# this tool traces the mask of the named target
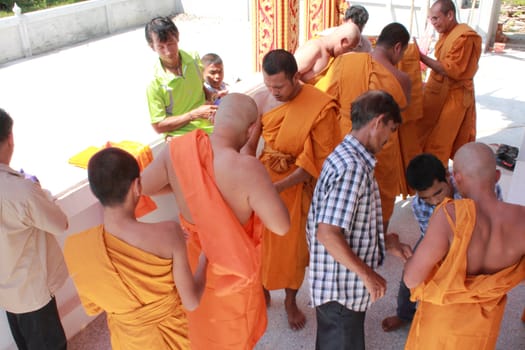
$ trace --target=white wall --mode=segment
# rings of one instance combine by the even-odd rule
[[[250,2],[255,0],[228,0],[224,1],[210,0],[180,0],[183,12],[188,14],[206,17],[219,17],[227,19],[244,20],[248,20],[250,15],[249,10]]]
[[[0,19],[0,40],[2,47],[0,54],[0,64],[6,62],[50,51],[59,48],[110,34],[135,27],[144,25],[152,18],[159,15],[172,15],[183,12],[180,0],[157,0],[153,1],[137,0],[91,0],[88,1],[30,13]]]

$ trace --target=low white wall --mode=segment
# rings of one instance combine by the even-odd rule
[[[43,53],[59,48],[72,45],[87,40],[97,38],[110,34],[143,25],[152,18],[159,15],[173,15],[182,12],[181,0],[157,0],[153,1],[135,0],[91,0],[83,2],[40,11],[31,12],[0,19],[0,41],[2,45],[0,52],[0,64],[22,58]]]
[[[180,0],[182,9],[184,13],[204,17],[218,17],[226,19],[245,20],[249,20],[250,14],[250,3],[255,1],[253,0],[230,0],[226,1],[208,0]]]

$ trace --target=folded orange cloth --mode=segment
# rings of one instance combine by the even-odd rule
[[[103,148],[116,147],[125,150],[134,156],[137,160],[141,172],[153,159],[153,155],[150,147],[135,141],[123,141],[116,143],[109,141],[102,147],[90,146],[84,150],[78,153],[69,159],[67,163],[86,169],[89,161],[92,156]],[[154,201],[149,196],[141,196],[135,210],[136,217],[141,217],[155,210],[157,207]]]

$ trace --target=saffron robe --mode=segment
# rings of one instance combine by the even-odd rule
[[[206,286],[199,307],[188,314],[189,326],[189,336],[192,349],[252,349],[265,331],[267,323],[266,307],[260,280],[262,223],[254,214],[243,226],[223,198],[215,183],[212,150],[208,136],[202,130],[197,130],[174,139],[169,144],[172,163],[188,207],[194,222],[190,223],[180,215],[181,224],[189,234],[188,245],[188,252],[190,263],[195,270],[200,252],[203,251],[209,261]]]
[[[341,117],[345,133],[351,132],[350,107],[352,102],[360,95],[370,90],[382,90],[390,93],[401,108],[406,107],[407,101],[401,85],[395,76],[384,66],[375,60],[367,53],[349,53],[337,57],[324,76],[317,82],[316,86],[335,98],[341,106]],[[375,155],[377,160],[375,171],[375,176],[379,187],[383,218],[383,222],[388,222],[393,212],[396,196],[401,192],[400,177],[403,167],[400,152],[399,140],[397,130],[379,152]]]
[[[446,215],[454,235],[449,251],[444,259],[434,269],[427,280],[411,291],[411,299],[420,301],[411,326],[405,348],[406,350],[417,349],[433,350],[452,349],[466,349],[487,350],[495,347],[507,299],[506,293],[525,279],[525,259],[496,273],[472,276],[467,275],[467,258],[468,248],[476,220],[476,210],[474,202],[470,199],[454,200],[456,218],[454,223],[448,213]]]
[[[106,232],[104,226],[100,225],[67,238],[64,247],[65,261],[87,315],[95,315],[103,311],[107,313],[107,321],[111,339],[111,345],[113,350],[174,349],[189,349],[188,330],[188,322],[178,293],[174,283],[172,271],[172,259],[161,258],[130,245]]]
[[[411,159],[423,152],[423,146],[420,136],[421,123],[423,116],[423,88],[419,49],[415,44],[409,43],[401,61],[397,64],[397,68],[409,75],[411,83],[411,93],[409,105],[402,112],[403,123],[399,127],[397,135],[400,148],[401,165],[399,177],[400,188],[400,192],[404,197],[415,194],[414,190],[408,187],[406,180],[406,170]]]
[[[271,290],[287,288],[298,290],[304,279],[305,268],[308,264],[308,252],[306,240],[306,220],[315,184],[325,159],[342,139],[338,104],[329,96],[310,85],[305,84],[294,99],[270,111],[262,116],[262,135],[265,145],[260,158],[274,183],[286,177],[300,166],[315,179],[306,184],[301,183],[282,191],[280,195],[289,211],[291,224],[290,229],[284,236],[280,236],[265,228],[263,235],[263,284],[266,289]]]
[[[424,123],[422,133],[425,152],[434,154],[441,160],[447,169],[448,161],[463,144],[476,140],[476,116],[473,78],[478,69],[478,63],[481,53],[481,37],[472,29],[465,24],[459,24],[447,34],[441,35],[435,47],[435,56],[445,69],[447,76],[439,74],[432,70],[424,89],[424,99],[423,106]]]

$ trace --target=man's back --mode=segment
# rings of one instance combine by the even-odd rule
[[[523,230],[523,226],[525,222],[525,207],[517,205],[496,201],[489,206],[489,203],[476,203],[476,224],[472,236],[468,251],[467,273],[470,275],[489,274],[495,273],[519,262],[525,255],[525,236]]]

